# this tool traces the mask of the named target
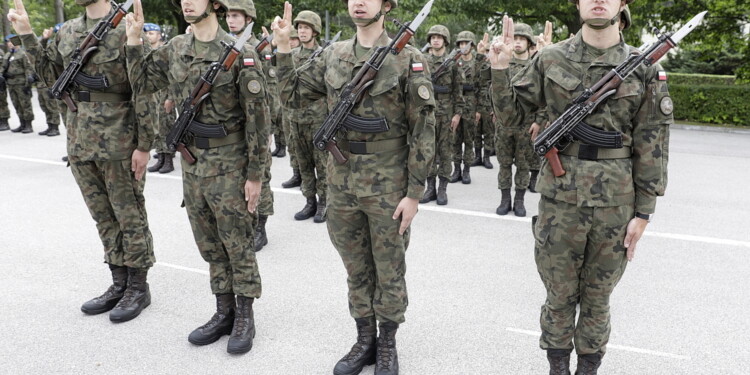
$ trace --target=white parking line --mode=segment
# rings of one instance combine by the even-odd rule
[[[717,245],[723,245],[750,248],[750,241],[743,241],[711,237],[659,232],[645,231],[644,236],[663,238]],[[527,217],[517,217],[509,215],[501,216],[491,213],[467,210],[447,208],[430,205],[420,205],[419,210],[443,213],[486,218],[498,220],[511,221],[528,223],[532,220]],[[64,166],[67,164],[62,162],[0,154],[0,159],[14,160],[45,164],[60,166]],[[295,195],[300,195],[301,191],[297,189],[272,188],[272,192]],[[181,180],[181,176],[161,174],[148,174],[148,178],[160,178],[174,180]]]
[[[196,273],[208,276],[209,272],[205,270],[202,270],[173,264],[162,262],[156,262],[155,265],[160,266],[162,266],[175,269],[180,270]]]
[[[691,357],[687,356],[670,353],[663,352],[627,346],[617,345],[611,344],[607,344],[607,349],[613,349],[646,354],[650,355],[670,358],[682,360],[691,360]],[[538,337],[542,334],[540,332],[507,327],[506,330],[512,332],[534,336]]]

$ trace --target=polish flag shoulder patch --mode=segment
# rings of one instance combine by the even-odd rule
[[[272,59],[272,55],[268,54],[265,55],[265,60],[270,60]]]
[[[413,72],[420,72],[424,70],[423,64],[421,63],[412,63],[411,67]]]
[[[658,74],[658,80],[661,81],[667,81],[667,75],[666,71],[659,71]]]
[[[243,66],[255,66],[255,62],[254,58],[244,58],[243,61]]]

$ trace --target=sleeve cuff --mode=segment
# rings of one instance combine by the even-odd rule
[[[656,200],[656,195],[647,193],[647,192],[640,190],[636,190],[636,194],[635,211],[645,214],[652,214],[655,212]]]
[[[407,191],[407,197],[418,200],[421,199],[424,193],[424,189],[425,189],[424,185],[410,184],[409,185]]]
[[[126,57],[129,59],[136,59],[142,57],[144,53],[144,45],[126,45],[125,48],[126,53]]]

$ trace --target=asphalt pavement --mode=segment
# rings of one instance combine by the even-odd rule
[[[197,348],[186,341],[189,332],[209,319],[215,308],[205,264],[198,252],[183,208],[180,169],[167,175],[148,173],[145,196],[157,261],[149,276],[153,303],[134,321],[113,325],[106,314],[88,317],[79,310],[81,303],[103,292],[110,283],[96,229],[70,172],[59,158],[65,154],[65,137],[41,137],[35,133],[45,129],[43,114],[35,101],[34,135],[0,132],[0,325],[5,339],[0,340],[0,374],[148,374],[183,373],[270,374],[330,374],[334,363],[349,350],[357,332],[348,313],[345,270],[328,237],[325,224],[294,221],[293,216],[305,203],[299,189],[281,189],[280,184],[291,176],[288,158],[274,158],[272,168],[275,212],[267,224],[269,244],[257,254],[263,285],[263,296],[254,304],[257,333],[251,353],[237,357],[226,353],[226,337],[211,345]],[[667,196],[658,199],[656,214],[611,299],[612,333],[600,374],[746,374],[750,361],[747,338],[750,274],[750,189],[750,132],[675,126],[671,133]],[[411,244],[407,253],[409,309],[397,336],[401,374],[546,374],[546,353],[538,348],[539,312],[546,296],[534,264],[530,217],[537,213],[538,194],[527,194],[527,218],[495,215],[500,196],[497,186],[497,161],[494,169],[473,168],[471,185],[449,184],[447,206],[423,205],[413,224]],[[10,126],[19,126],[14,114]],[[362,374],[373,374],[371,365]]]

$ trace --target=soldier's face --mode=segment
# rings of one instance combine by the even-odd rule
[[[309,43],[312,39],[314,35],[314,32],[312,28],[308,25],[304,23],[300,22],[297,27],[297,32],[299,37],[299,41],[302,43]]]
[[[291,48],[294,48],[299,47],[300,43],[300,40],[297,38],[290,38],[290,44]]]
[[[146,36],[150,44],[154,44],[158,42],[159,41],[161,37],[161,33],[158,31],[147,31],[146,34]]]
[[[438,50],[444,47],[444,39],[442,36],[438,35],[431,35],[430,40],[431,48]]]
[[[471,48],[467,48],[466,47],[468,45],[472,44],[471,43],[466,41],[460,41],[458,45],[459,49],[463,51],[465,48],[466,48],[466,54],[470,54],[471,50]]]
[[[579,0],[578,7],[580,15],[583,20],[598,19],[612,19],[621,11],[625,4],[625,0]]]
[[[226,19],[227,24],[231,32],[236,34],[240,32],[244,28],[247,23],[247,18],[244,12],[236,11],[232,10],[227,12]]]
[[[390,10],[391,6],[390,2],[384,3],[384,0],[348,0],[348,9],[350,17],[357,19],[361,19],[368,20],[374,17],[382,9],[386,11]]]
[[[514,52],[518,54],[522,54],[528,51],[529,45],[528,39],[526,37],[520,36],[515,36],[514,39]]]
[[[194,16],[198,17],[205,11],[208,4],[209,0],[181,0],[181,5],[182,11],[184,16]],[[214,8],[218,8],[219,4],[215,4]]]

